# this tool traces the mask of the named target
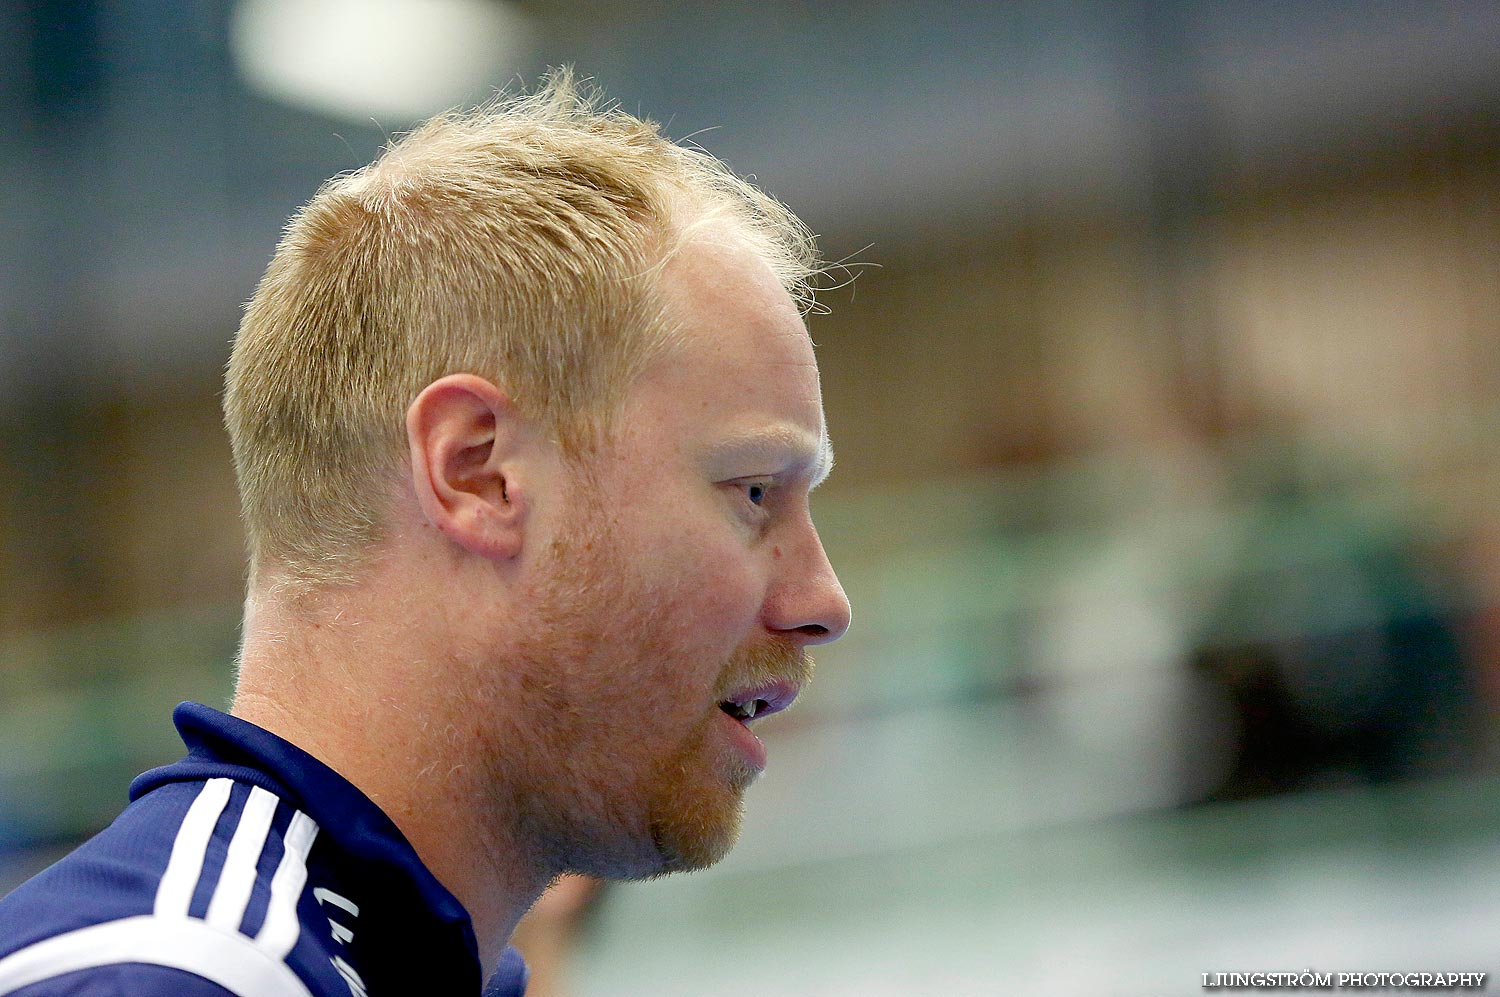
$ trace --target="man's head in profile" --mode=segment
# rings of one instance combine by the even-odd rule
[[[742,793],[767,761],[747,722],[788,705],[810,675],[806,647],[838,638],[850,611],[809,515],[809,493],[832,466],[813,349],[802,319],[819,266],[811,235],[786,209],[703,153],[667,142],[652,124],[600,106],[557,73],[535,94],[423,124],[366,168],[331,181],[294,218],[247,310],[228,369],[225,404],[252,560],[235,712],[325,760],[382,807],[473,917],[482,950],[493,956],[536,893],[561,872],[638,878],[717,862],[736,840]]]

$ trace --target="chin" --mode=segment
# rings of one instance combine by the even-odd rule
[[[658,865],[651,876],[703,869],[718,863],[731,851],[740,837],[744,790],[755,775],[754,771],[735,772],[731,778],[703,778],[708,774],[700,770],[698,778],[665,783],[652,805],[649,830]]]
[[[659,865],[646,879],[675,873],[701,870],[716,864],[729,854],[739,837],[739,815],[737,811],[728,826],[683,828],[659,827],[654,829],[653,838],[659,858]]]

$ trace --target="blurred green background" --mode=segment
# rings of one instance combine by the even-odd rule
[[[767,728],[773,764],[751,797],[742,846],[713,871],[609,890],[590,922],[570,978],[576,994],[1167,994],[1199,992],[1202,972],[1497,970],[1500,797],[1495,751],[1500,657],[1500,4],[1481,2],[733,3],[453,0],[219,0],[170,6],[134,0],[31,1],[0,9],[0,246],[0,893],[114,816],[131,775],[180,753],[167,716],[178,699],[226,703],[241,595],[241,535],[217,392],[230,338],[286,216],[328,176],[366,163],[392,131],[570,61],[626,106],[701,144],[794,206],[841,262],[812,324],[839,466],[814,508],[856,610],[848,638],[826,650],[805,702]]]

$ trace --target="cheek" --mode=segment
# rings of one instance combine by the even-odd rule
[[[673,646],[681,669],[683,657],[701,659],[714,668],[752,637],[765,599],[770,573],[770,554],[760,550],[744,525],[731,516],[719,492],[677,494],[672,501],[661,504],[652,518],[622,523],[622,533],[633,538],[624,552],[642,596],[632,610],[658,638]]]
[[[651,702],[651,714],[676,737],[681,735],[684,724],[692,722],[713,705],[714,696],[734,655],[752,639],[759,615],[759,593],[755,577],[742,564],[722,555],[699,557],[706,549],[683,552],[675,562],[662,564],[637,615],[642,643],[634,655],[634,670],[641,680],[635,687],[635,695]],[[639,716],[639,702],[630,705],[630,715]]]
[[[682,625],[711,641],[728,640],[731,651],[747,638],[755,625],[765,594],[764,574],[752,553],[741,543],[699,544],[668,568],[675,615]]]

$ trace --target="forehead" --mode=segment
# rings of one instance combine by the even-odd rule
[[[656,409],[658,421],[675,422],[673,428],[700,445],[721,451],[733,441],[755,441],[754,446],[827,450],[818,372],[812,344],[798,308],[767,263],[729,232],[720,229],[706,231],[689,242],[663,268],[658,282],[666,317],[675,330],[672,348],[643,374],[635,394],[640,409]]]

